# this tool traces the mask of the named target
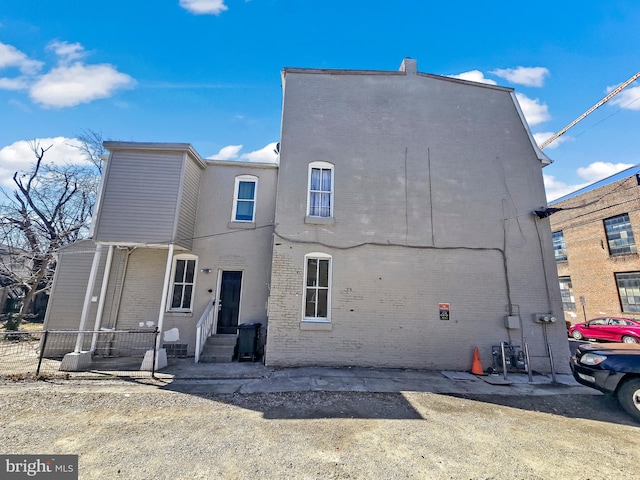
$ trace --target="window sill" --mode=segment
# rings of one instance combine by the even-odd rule
[[[300,330],[315,331],[332,331],[332,323],[327,321],[314,321],[304,320],[300,322]]]
[[[228,223],[228,228],[231,229],[254,229],[257,227],[256,226],[255,222],[244,222],[232,221]]]
[[[169,316],[176,317],[193,317],[193,312],[173,311],[170,310],[165,313]]]
[[[334,225],[336,220],[332,217],[321,217],[309,216],[305,216],[304,223],[307,224],[315,224],[330,225]]]

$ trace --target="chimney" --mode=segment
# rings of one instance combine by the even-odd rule
[[[414,59],[409,58],[411,57],[408,57],[404,58],[400,66],[399,70],[406,73],[407,74],[416,74],[417,72],[417,61]]]

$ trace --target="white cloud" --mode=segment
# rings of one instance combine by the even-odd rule
[[[276,163],[277,159],[277,155],[275,151],[278,142],[271,142],[261,149],[245,154],[241,155],[240,158],[253,162]]]
[[[211,14],[218,15],[229,8],[224,4],[224,0],[180,0],[180,6],[190,12],[197,15]]]
[[[553,136],[556,132],[540,132],[538,133],[533,133],[534,139],[537,145],[540,145]],[[574,138],[564,134],[559,137],[544,148],[547,149],[553,149],[557,148],[561,144]]]
[[[471,70],[473,71],[464,72],[460,74],[454,75],[450,75],[451,78],[455,78],[464,80],[471,81],[493,85],[497,85],[495,81],[484,77],[484,75],[481,71],[477,70]]]
[[[271,142],[261,149],[239,155],[242,145],[231,145],[223,147],[218,153],[206,158],[217,160],[232,160],[253,162],[266,163],[277,163],[277,155],[275,151],[278,142]]]
[[[0,149],[0,187],[5,187],[12,190],[15,185],[12,178],[15,172],[24,171],[29,170],[35,161],[35,158],[28,141],[21,140]],[[43,149],[52,146],[45,154],[44,159],[45,163],[58,165],[73,164],[88,165],[88,161],[78,148],[82,143],[75,138],[57,137],[52,138],[47,138],[35,139]]]
[[[610,100],[610,103],[619,107],[623,109],[638,111],[640,110],[640,86],[633,87],[628,87],[620,92]],[[609,93],[618,86],[608,87],[607,92]]]
[[[521,93],[515,93],[523,113],[527,121],[530,126],[545,122],[552,118],[548,112],[548,106],[537,99],[532,99]]]
[[[576,172],[586,182],[574,184],[569,184],[556,180],[555,176],[547,175],[543,175],[547,198],[548,202],[554,200],[581,189],[629,168],[633,166],[632,164],[619,163],[615,164],[608,162],[594,162],[587,166],[578,168]]]
[[[577,169],[577,174],[582,178],[592,183],[603,179],[629,168],[633,166],[633,164],[619,163],[614,164],[610,162],[602,162],[598,161],[590,164],[586,167],[581,167]]]
[[[497,69],[489,72],[512,83],[532,87],[542,87],[546,78],[550,73],[548,69],[544,67],[525,67],[519,66],[515,68]]]
[[[73,43],[73,44],[63,41],[52,41],[47,45],[47,49],[53,50],[58,57],[59,63],[65,65],[73,61],[79,60],[85,57],[84,47],[79,43]]]
[[[0,80],[0,89],[7,90],[20,90],[28,88],[28,81],[23,77],[14,78],[10,78],[2,77]]]
[[[129,75],[118,72],[114,67],[108,64],[88,65],[78,62],[69,66],[60,66],[41,76],[32,86],[30,90],[30,96],[33,101],[47,107],[68,107],[90,102],[97,99],[109,97],[118,89],[132,86],[135,82]]]
[[[577,184],[571,185],[561,181],[556,180],[554,176],[543,174],[545,189],[546,193],[547,201],[551,201],[573,192],[582,188],[590,184],[588,183]]]
[[[40,70],[43,64],[39,61],[29,59],[28,56],[11,45],[0,42],[0,69],[4,68],[15,67],[25,74],[34,74]]]
[[[231,145],[224,147],[217,153],[207,158],[214,159],[223,160],[236,159],[240,150],[242,149],[243,145]]]
[[[69,107],[112,96],[116,90],[134,85],[135,81],[129,75],[119,72],[112,65],[106,64],[91,65],[81,61],[86,55],[84,48],[80,43],[71,43],[63,41],[52,41],[46,47],[57,55],[57,65],[47,73],[40,74],[43,63],[31,59],[11,45],[0,43],[0,68],[17,67],[24,75],[15,77],[0,77],[0,90],[28,90],[32,101],[45,107]]]

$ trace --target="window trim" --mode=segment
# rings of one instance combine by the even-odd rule
[[[231,220],[232,223],[255,223],[255,217],[257,200],[259,176],[251,175],[239,175],[235,177],[233,201]],[[241,182],[250,182],[254,183],[254,188],[252,216],[250,220],[236,219],[238,202],[239,187]],[[246,199],[242,199],[242,201],[247,201]]]
[[[625,309],[625,303],[620,293],[620,288],[628,288],[626,287],[620,287],[619,280],[618,276],[632,274],[636,275],[636,280],[640,281],[640,271],[628,271],[626,272],[614,272],[614,277],[615,283],[620,305],[620,311],[623,313],[640,313],[640,303],[632,304],[627,301],[626,305],[636,305],[638,309],[634,310]],[[625,298],[629,298],[629,295],[625,295]]]
[[[610,256],[626,255],[630,255],[637,254],[637,246],[633,232],[631,221],[630,217],[628,213],[623,213],[621,214],[606,218],[602,220],[609,253]],[[612,252],[611,242],[617,239],[610,239],[609,234],[610,233],[607,229],[607,221],[616,219],[622,217],[626,217],[626,223],[628,223],[628,229],[624,229],[627,233],[626,238],[634,241],[631,243],[627,242],[625,246],[619,247],[615,248],[626,248],[630,251],[618,252]]]
[[[563,304],[563,310],[574,311],[576,310],[575,296],[573,290],[572,282],[570,276],[559,276],[558,278],[560,287],[562,306]],[[563,290],[566,290],[568,294],[568,298],[574,301],[570,302],[565,302],[562,296]],[[562,286],[563,284],[567,286],[567,288],[563,289]],[[573,307],[569,306],[573,304]],[[567,305],[565,308],[565,303]]]
[[[304,263],[302,293],[302,318],[301,322],[318,323],[324,323],[329,324],[331,323],[332,277],[333,260],[331,255],[321,252],[311,252],[304,255]],[[328,286],[326,287],[327,293],[327,317],[306,317],[307,289],[308,264],[310,259],[327,260],[329,261],[328,268]]]
[[[554,253],[555,262],[559,263],[568,261],[566,246],[563,230],[560,230],[552,232],[552,241]],[[560,234],[561,238],[561,243],[559,242],[561,248],[556,248],[556,242],[554,238],[555,234]],[[562,251],[563,255],[559,256],[557,253]]]
[[[173,313],[192,313],[193,309],[196,287],[198,267],[198,257],[191,254],[180,254],[174,256],[172,262],[170,287],[168,293],[167,306],[166,311]],[[183,285],[192,285],[190,304],[188,308],[181,307],[177,308],[172,307],[173,294],[176,283]],[[184,282],[175,282],[175,275],[177,264],[179,260],[187,261],[191,260],[194,261],[194,270],[193,281],[192,283]]]
[[[334,216],[334,199],[335,185],[334,181],[335,175],[335,165],[329,162],[323,161],[315,161],[309,163],[308,170],[307,195],[306,215],[305,220],[308,223],[312,223],[316,220],[318,220],[322,223],[329,223]],[[330,197],[329,198],[330,203],[329,208],[329,216],[325,216],[311,215],[311,207],[310,203],[311,199],[311,181],[313,169],[322,169],[331,171],[331,189],[329,192]]]

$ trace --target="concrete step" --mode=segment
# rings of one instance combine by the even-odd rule
[[[232,363],[233,359],[232,354],[231,356],[223,355],[224,356],[219,355],[203,353],[200,358],[200,363]]]
[[[221,335],[213,335],[208,338],[199,361],[202,363],[228,363],[232,362],[237,341],[237,335]]]
[[[203,354],[229,355],[233,356],[235,349],[235,345],[205,345],[203,350]]]
[[[216,346],[235,346],[237,342],[237,335],[233,334],[216,334],[208,337],[205,345]]]

